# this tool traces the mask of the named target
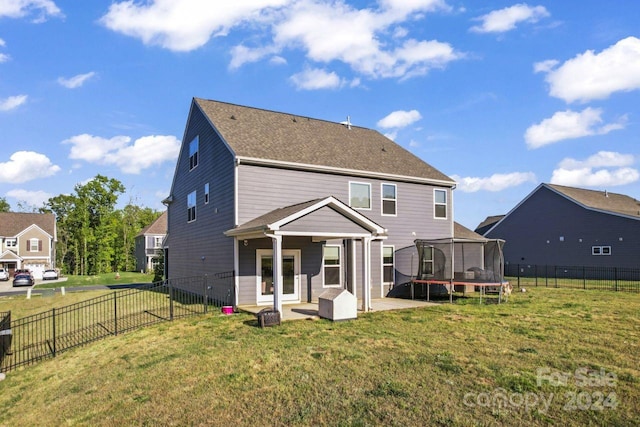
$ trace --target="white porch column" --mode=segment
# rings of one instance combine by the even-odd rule
[[[356,248],[356,240],[351,238],[350,243],[350,256],[349,265],[351,268],[351,275],[350,280],[351,284],[351,288],[354,296],[357,298],[357,271],[356,267],[357,263]]]
[[[366,237],[362,239],[362,284],[363,288],[362,297],[362,309],[365,313],[371,310],[370,280],[371,254],[371,238]]]
[[[283,280],[282,268],[282,236],[278,235],[268,235],[272,238],[273,256],[273,295],[274,301],[273,308],[279,312],[282,317]]]

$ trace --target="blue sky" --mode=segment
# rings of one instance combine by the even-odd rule
[[[567,0],[520,3],[509,1],[408,0],[335,1],[331,0],[238,0],[231,2],[196,0],[103,1],[51,0],[0,0],[0,195],[13,205],[39,206],[49,197],[65,193],[99,173],[122,181],[129,191],[119,200],[162,210],[161,200],[168,194],[191,100],[194,96],[341,122],[349,116],[353,124],[379,130],[433,166],[459,181],[454,196],[455,219],[472,230],[488,215],[505,214],[542,182],[622,193],[640,199],[639,145],[640,95],[640,1]]]

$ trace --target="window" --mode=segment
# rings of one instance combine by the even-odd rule
[[[382,215],[388,215],[395,216],[397,212],[397,188],[395,184],[382,184]]]
[[[371,209],[371,185],[367,183],[350,182],[349,193],[350,206],[353,208],[366,209]]]
[[[13,238],[11,238],[5,240],[5,246],[8,248],[12,248],[17,246],[17,239]]]
[[[160,248],[162,245],[163,237],[161,236],[154,236],[154,248]]]
[[[42,251],[42,241],[36,238],[32,238],[32,239],[27,240],[27,251],[33,252],[37,252]]]
[[[386,284],[393,284],[394,282],[394,247],[392,246],[382,246],[382,254],[383,276],[383,282]]]
[[[601,255],[611,255],[611,246],[593,246],[592,249],[592,255],[600,256]]]
[[[198,164],[199,139],[198,135],[190,142],[189,147],[189,156],[190,170],[194,169]]]
[[[446,219],[447,217],[447,194],[446,190],[442,190],[434,189],[434,214],[435,218],[439,218]]]
[[[323,263],[324,281],[323,285],[327,287],[332,286],[341,286],[341,281],[340,246],[326,245],[323,249]]]
[[[204,187],[204,203],[207,204],[209,203],[209,183],[206,183]]]
[[[197,192],[193,190],[193,192],[189,194],[187,198],[188,214],[188,222],[191,222],[196,220],[196,196]]]
[[[421,255],[422,264],[421,279],[425,279],[429,277],[433,277],[434,272],[433,263],[433,247],[429,246],[423,246],[422,249],[422,257]]]

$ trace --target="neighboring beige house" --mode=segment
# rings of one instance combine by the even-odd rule
[[[167,233],[167,212],[165,211],[153,222],[138,233],[135,238],[136,271],[140,271],[149,272],[153,271],[158,260],[158,253],[163,247],[163,242]]]
[[[56,223],[54,214],[50,213],[43,214],[35,213],[18,213],[9,212],[0,214],[0,266],[4,268],[13,274],[16,269],[29,269],[36,280],[41,278],[45,269],[55,268]]]

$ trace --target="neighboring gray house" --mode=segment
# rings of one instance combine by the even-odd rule
[[[484,237],[506,239],[504,250],[505,263],[510,264],[547,265],[555,266],[617,267],[640,268],[640,202],[631,197],[606,191],[596,191],[542,183],[506,215],[493,224],[484,234]]]
[[[346,288],[362,299],[363,309],[370,309],[370,298],[384,297],[400,277],[410,278],[416,239],[453,237],[453,180],[376,131],[360,127],[209,100],[195,98],[192,102],[170,194],[164,202],[168,207],[168,231],[165,260],[168,278],[234,271],[236,305],[273,305],[280,310],[282,303],[315,301],[325,288]]]
[[[163,251],[163,242],[167,233],[167,212],[165,211],[154,221],[138,233],[135,238],[135,245],[136,267],[136,271],[152,272],[157,264],[159,251]]]

